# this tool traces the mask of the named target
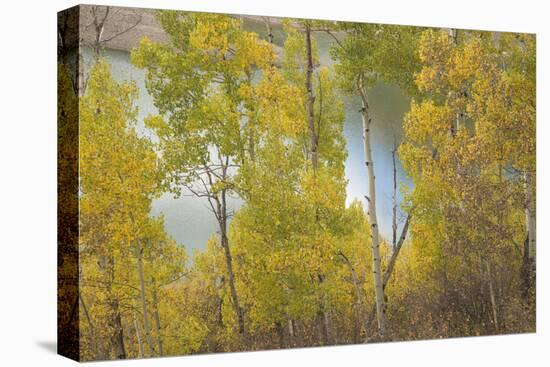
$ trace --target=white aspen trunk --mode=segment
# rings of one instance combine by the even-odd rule
[[[314,112],[314,105],[315,99],[312,82],[313,70],[313,61],[311,37],[311,30],[308,22],[305,28],[306,51],[307,67],[305,84],[308,96],[307,101],[308,129],[309,127],[310,141],[311,145],[310,150],[312,164],[314,172],[316,174],[318,160],[317,153],[318,138],[315,131]]]
[[[255,147],[255,138],[254,109],[255,107],[253,103],[249,104],[245,104],[245,108],[249,111],[249,115],[247,120],[248,132],[248,148],[251,164],[255,164],[256,160]],[[246,72],[248,85],[252,85],[252,76],[251,72]]]
[[[134,322],[134,326],[138,343],[139,353],[139,357],[142,358],[144,357],[144,350],[138,323],[135,309],[134,308],[133,316]]]
[[[295,345],[294,340],[294,327],[293,322],[290,318],[288,321],[289,339],[290,345],[293,346]]]
[[[526,218],[528,241],[528,252],[529,258],[533,266],[535,265],[536,253],[536,211],[535,198],[534,179],[532,171],[525,174],[526,188]]]
[[[158,302],[158,300],[156,282],[154,278],[152,278],[153,292],[153,299],[154,315],[153,313],[155,324],[155,328],[157,339],[158,353],[161,358],[164,354],[163,350],[163,346],[161,332],[161,325],[159,312],[158,307],[159,307]]]
[[[449,31],[449,36],[452,38],[453,42],[455,45],[458,44],[458,29],[454,28],[451,28]]]
[[[77,70],[77,80],[78,96],[81,97],[84,95],[85,91],[86,84],[86,80],[84,68],[84,58],[82,48],[83,48],[82,41],[81,41],[78,46],[77,65],[78,63]]]
[[[393,175],[393,185],[392,208],[392,248],[395,253],[397,245],[397,177],[396,162],[395,158],[397,147],[394,139],[394,147],[392,151]]]
[[[104,31],[105,23],[109,15],[110,11],[110,7],[105,7],[105,12],[101,17],[98,13],[100,8],[103,8],[99,6],[94,6],[90,9],[92,9],[93,23],[95,30],[94,44],[93,42],[92,47],[94,54],[94,61],[98,60],[100,56],[101,50],[102,36]]]
[[[267,35],[267,39],[270,44],[274,43],[273,42],[273,36],[271,22],[270,17],[263,17],[264,22],[266,27]]]
[[[368,113],[368,105],[366,92],[361,84],[359,90],[362,101],[362,107],[361,112],[364,135],[364,152],[365,164],[367,169],[369,185],[368,208],[369,221],[371,227],[373,268],[375,295],[375,300],[377,316],[379,336],[383,338],[386,330],[385,313],[385,307],[384,292],[381,271],[381,260],[380,251],[379,232],[376,213],[376,198],[375,181],[374,164],[372,154],[370,139],[371,135],[370,130],[370,126],[371,120]]]
[[[146,341],[147,341],[150,356],[154,356],[154,351],[153,344],[151,336],[151,330],[149,322],[146,300],[145,289],[144,275],[143,271],[142,250],[139,240],[136,240],[136,250],[137,254],[138,268],[140,287],[140,295],[144,328]]]
[[[498,315],[498,311],[496,303],[495,294],[493,285],[493,281],[490,266],[488,262],[486,262],[486,266],[488,282],[490,299],[493,317],[493,323],[494,321],[496,331],[500,330],[499,329]]]
[[[452,137],[453,137],[457,134],[461,127],[461,120],[463,115],[463,111],[460,111],[456,113],[454,125],[451,126],[450,133]],[[454,46],[456,47],[458,44],[458,29],[452,28],[449,31],[449,35],[451,38]]]

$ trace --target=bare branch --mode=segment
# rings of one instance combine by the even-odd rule
[[[139,17],[135,23],[124,30],[120,31],[121,32],[116,33],[110,37],[105,39],[100,42],[105,43],[106,43],[114,39],[115,38],[120,36],[130,31],[136,27],[140,24],[142,20],[142,16],[139,16]]]
[[[340,40],[332,33],[330,29],[326,28],[325,29],[321,29],[319,30],[324,32],[333,38],[339,47],[343,49],[344,47]]]

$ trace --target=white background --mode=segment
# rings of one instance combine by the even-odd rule
[[[0,366],[61,366],[75,363],[55,354],[56,338],[56,12],[78,3],[64,0],[3,0],[0,12],[0,320]],[[243,353],[115,362],[117,366],[167,366],[171,365],[202,366],[300,366],[394,365],[409,366],[549,366],[550,324],[548,265],[548,188],[543,185],[549,181],[548,166],[550,140],[549,128],[550,20],[544,1],[422,0],[397,1],[343,0],[322,1],[292,0],[111,0],[95,2],[104,4],[280,16],[286,16],[464,28],[533,32],[537,33],[538,95],[538,198],[538,235],[537,334],[338,347],[316,348],[288,351]]]

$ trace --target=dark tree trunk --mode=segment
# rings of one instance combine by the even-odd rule
[[[124,344],[123,327],[120,313],[119,308],[119,304],[117,299],[114,299],[111,304],[113,312],[113,322],[114,330],[112,340],[113,338],[113,346],[116,359],[126,359],[126,353]]]
[[[315,130],[314,111],[314,105],[315,99],[312,80],[314,67],[313,64],[312,45],[311,40],[311,30],[308,22],[306,23],[305,30],[306,52],[307,65],[305,86],[307,91],[307,108],[308,124],[310,139],[310,148],[311,160],[314,172],[316,172],[318,163],[318,154],[317,150],[318,146],[318,137]]]
[[[284,349],[282,348],[286,348],[284,330],[284,328],[281,322],[279,321],[278,320],[275,324],[276,332],[277,332],[279,348]]]
[[[243,314],[240,305],[235,285],[233,266],[233,262],[227,234],[227,220],[228,218],[226,204],[226,190],[222,190],[221,195],[221,199],[216,200],[218,208],[219,216],[218,214],[221,240],[221,245],[224,251],[226,267],[233,306],[237,319],[239,333],[241,336],[245,336],[246,332]]]

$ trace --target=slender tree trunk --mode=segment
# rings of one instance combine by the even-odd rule
[[[123,320],[123,325],[125,333],[125,339],[129,341],[127,345],[128,353],[128,357],[131,358],[135,358],[138,354],[138,353],[133,342],[134,338],[133,337],[135,332],[133,328],[133,325],[129,325],[126,320]]]
[[[410,222],[411,217],[410,213],[407,217],[400,236],[395,249],[391,257],[385,272],[382,280],[383,282],[383,290],[385,290],[390,278],[392,273],[400,251],[408,233],[408,229]],[[367,326],[370,325],[376,314],[376,304],[372,309],[368,319],[366,323]]]
[[[528,299],[532,285],[532,275],[533,271],[532,267],[532,263],[529,257],[529,238],[528,233],[526,237],[523,244],[523,254],[522,265],[520,270],[522,291],[522,296],[524,299]]]
[[[158,307],[158,300],[156,282],[155,278],[152,278],[153,294],[153,304],[154,312],[155,330],[157,337],[158,353],[161,357],[164,355],[161,331],[161,325],[159,312]]]
[[[86,84],[86,78],[84,68],[84,61],[83,48],[82,41],[80,41],[78,46],[77,63],[77,82],[78,96],[81,97],[85,94]]]
[[[371,120],[369,116],[367,96],[363,84],[358,87],[362,102],[362,107],[361,111],[364,134],[364,152],[365,164],[368,172],[369,190],[368,202],[369,220],[371,228],[373,267],[375,298],[375,303],[377,312],[378,330],[381,338],[383,338],[386,330],[384,289],[382,279],[379,234],[376,212],[376,202],[375,179],[374,164],[372,154],[370,139],[371,136],[370,129]]]
[[[239,332],[241,335],[245,335],[245,328],[244,321],[241,308],[239,303],[236,289],[235,284],[233,268],[232,263],[232,258],[229,247],[228,242],[227,235],[223,232],[221,242],[224,250],[226,265],[227,270],[231,296],[235,313],[237,317]],[[225,228],[225,223],[221,225]]]
[[[294,324],[292,319],[288,320],[289,339],[289,345],[291,346],[295,346],[295,339],[294,341],[295,336],[294,329]]]
[[[113,328],[112,334],[110,336],[111,341],[110,346],[112,346],[114,353],[116,359],[126,359],[127,355],[125,350],[124,341],[123,326],[121,321],[121,317],[119,309],[119,302],[117,296],[113,293],[112,286],[114,279],[114,267],[115,263],[113,257],[109,255],[100,255],[98,264],[100,268],[105,273],[108,292],[107,297],[107,305],[109,306],[110,310],[109,320]]]
[[[253,164],[256,162],[256,154],[255,149],[256,139],[254,117],[255,111],[255,107],[252,103],[247,106],[249,112],[248,127],[249,131],[248,138],[248,147],[250,159]],[[250,85],[252,84],[252,77],[250,73],[251,72],[247,72],[247,80]]]
[[[454,28],[450,28],[452,29],[449,29],[449,35],[452,39],[454,44],[456,45],[458,42],[458,29]]]
[[[315,132],[314,109],[314,105],[315,99],[312,81],[313,71],[314,68],[313,63],[311,36],[311,31],[309,23],[306,23],[305,30],[306,52],[306,59],[307,65],[305,86],[307,91],[307,108],[308,124],[310,139],[310,148],[311,160],[314,172],[316,173],[318,161],[318,151],[317,153],[318,140],[317,133]]]
[[[534,181],[534,176],[532,172],[528,172],[525,174],[526,188],[526,216],[528,240],[528,251],[529,259],[531,260],[533,268],[534,268],[536,256],[536,213]]]
[[[82,295],[82,291],[80,291],[79,294],[80,303],[84,312],[86,319],[90,329],[90,337],[91,347],[97,360],[102,360],[106,359],[105,355],[102,350],[99,349],[97,341],[97,338],[94,325],[90,317],[86,304]]]
[[[329,345],[328,325],[324,308],[322,303],[319,310],[317,314],[316,322],[317,326],[319,343],[321,345]]]
[[[114,328],[113,341],[113,345],[116,359],[126,359],[126,353],[124,345],[123,327],[122,324],[121,317],[119,309],[119,304],[117,299],[114,299],[111,304],[113,312],[113,322]]]
[[[134,327],[138,344],[139,352],[139,357],[142,358],[144,357],[144,352],[143,343],[141,337],[141,335],[137,318],[137,314],[135,309],[134,308],[133,315]]]
[[[363,296],[362,296],[358,278],[355,270],[352,263],[344,253],[341,250],[339,253],[342,258],[343,258],[349,269],[351,274],[355,292],[357,300],[359,307],[359,316],[361,321],[361,325],[365,328],[365,332],[367,332],[368,328],[366,316],[366,310],[363,301]]]
[[[392,273],[398,256],[408,232],[408,228],[410,223],[410,217],[411,219],[410,213],[407,217],[400,236],[395,248],[394,252],[393,252],[385,272],[383,278],[383,288],[385,288],[390,278]]]
[[[106,22],[110,12],[110,7],[96,6],[92,6],[91,11],[92,11],[93,23],[95,29],[94,44],[93,42],[92,47],[94,54],[94,60],[96,61],[100,58],[101,54],[101,49],[102,37],[104,30],[105,26],[105,22]],[[99,14],[99,8],[105,8],[104,14],[101,17]]]
[[[267,35],[267,39],[270,44],[274,43],[273,42],[273,37],[272,28],[271,24],[270,17],[263,17],[264,22],[266,27]]]
[[[329,345],[333,344],[333,341],[331,329],[331,317],[330,310],[324,310],[324,308],[323,307],[322,318],[323,324],[323,328],[327,345]]]
[[[221,199],[216,199],[219,220],[218,220],[220,229],[221,245],[224,251],[226,266],[228,277],[230,290],[234,311],[236,315],[239,330],[239,334],[243,337],[245,336],[246,332],[243,314],[240,305],[236,289],[233,269],[232,258],[227,235],[227,219],[226,196],[226,190],[222,190],[221,195]]]
[[[493,320],[495,327],[495,331],[499,332],[498,310],[496,302],[495,294],[494,290],[493,281],[491,270],[489,262],[485,262],[486,267],[487,275],[486,273],[488,283],[490,300],[492,312]]]
[[[333,343],[331,330],[330,329],[330,310],[326,310],[323,302],[323,306],[321,309],[321,314],[320,312],[321,320],[321,329],[323,332],[323,338],[325,345],[330,345]]]
[[[154,356],[154,351],[148,314],[146,301],[145,286],[143,267],[143,250],[139,240],[136,240],[136,247],[138,267],[139,278],[140,286],[140,296],[142,309],[142,313],[144,328],[145,336],[147,343],[149,351],[150,356]]]
[[[249,121],[249,129],[250,129],[248,138],[249,150],[250,159],[252,163],[255,163],[256,159],[255,148],[255,134],[254,127],[252,121]]]
[[[532,287],[534,286],[536,273],[536,207],[534,193],[535,193],[533,173],[527,172],[524,174],[525,182],[525,200],[526,230],[526,238],[524,242],[523,255],[523,263],[521,268],[522,290],[522,297],[527,300],[531,299],[530,296]]]
[[[318,147],[319,133],[315,128],[315,114],[314,110],[315,98],[313,83],[314,62],[313,58],[312,41],[312,32],[309,22],[305,22],[305,29],[306,63],[307,64],[305,85],[307,93],[307,103],[306,108],[308,123],[308,127],[310,138],[310,157],[314,175],[316,176],[318,167]],[[327,310],[325,310],[324,301],[322,301],[319,311],[319,318],[321,337],[321,343],[326,346],[332,342],[330,332],[330,316]],[[318,274],[319,283],[322,283],[324,278],[322,274]],[[318,211],[316,208],[316,221],[318,221]],[[319,117],[319,125],[320,123],[320,115]]]
[[[396,161],[395,157],[397,148],[395,141],[394,142],[394,146],[392,152],[393,176],[393,185],[392,208],[392,248],[395,253],[397,243],[397,178]]]
[[[456,113],[455,117],[455,121],[451,122],[450,130],[450,134],[453,138],[454,137],[461,127],[461,121],[463,117],[463,111],[461,111]],[[452,42],[455,47],[458,45],[458,29],[454,28],[450,28],[452,29],[449,29],[449,35],[451,38]]]
[[[280,349],[284,349],[286,347],[285,342],[284,333],[284,329],[283,325],[280,321],[276,321],[275,324],[275,328],[277,333],[278,339],[278,345]]]
[[[310,139],[310,157],[314,175],[316,176],[318,167],[318,147],[319,133],[315,128],[315,114],[314,110],[315,98],[313,83],[313,78],[314,66],[312,44],[312,32],[309,22],[305,22],[305,29],[306,63],[307,64],[305,85],[307,93],[307,101],[306,108],[308,123],[308,127]],[[319,313],[321,336],[321,343],[325,345],[331,343],[330,330],[330,318],[322,303],[321,305]],[[323,278],[322,274],[318,274],[319,283],[323,283]],[[316,221],[318,221],[318,211],[316,208]]]

